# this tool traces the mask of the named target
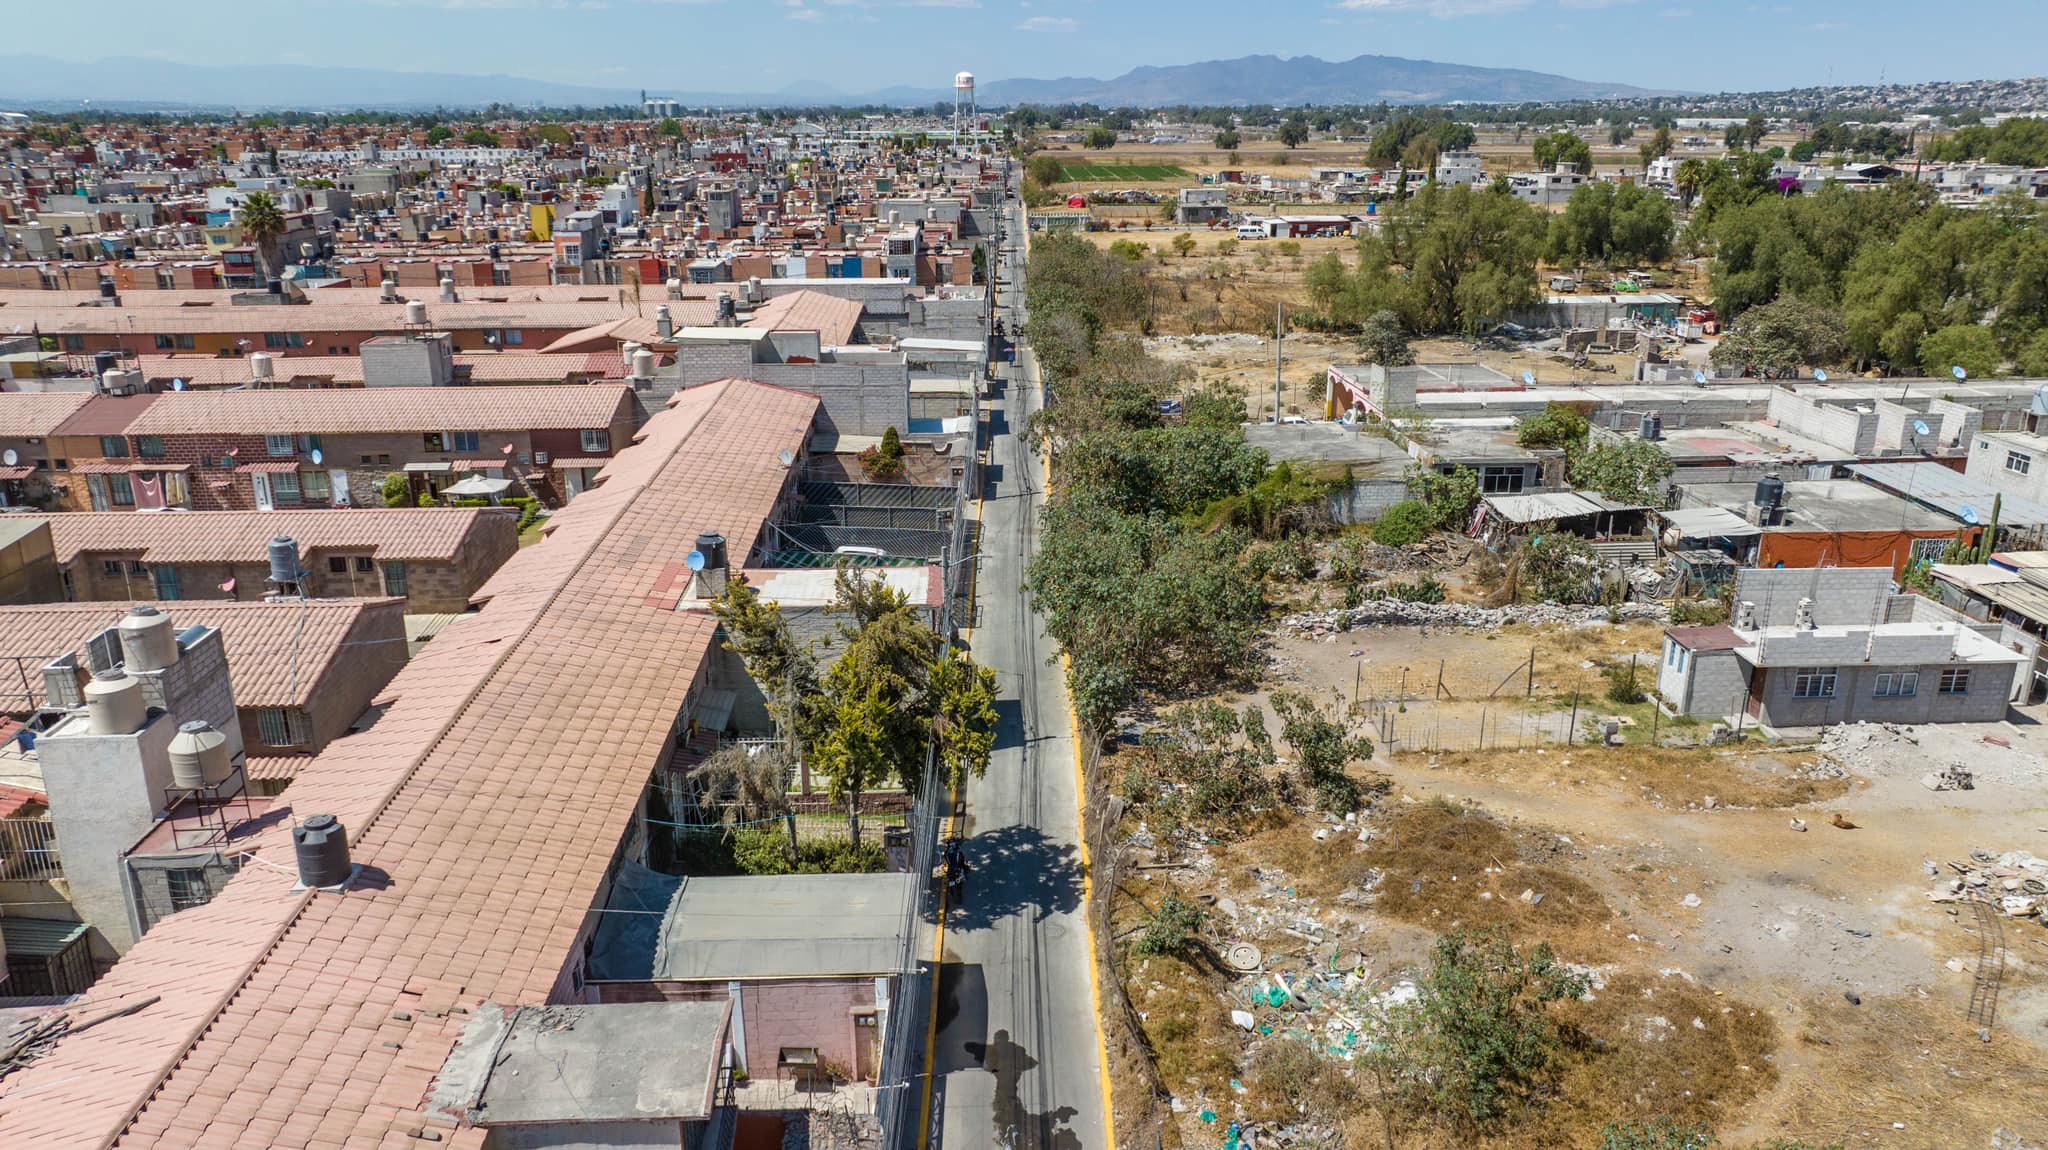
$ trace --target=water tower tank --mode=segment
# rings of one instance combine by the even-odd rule
[[[292,830],[295,854],[300,883],[309,888],[337,886],[348,881],[351,869],[349,849],[344,828],[332,814],[314,814]]]
[[[1785,487],[1783,481],[1775,476],[1765,476],[1758,481],[1755,488],[1754,502],[1758,508],[1776,508],[1783,503]]]
[[[95,734],[110,735],[131,734],[142,727],[147,716],[147,702],[142,684],[118,668],[95,672],[94,677],[83,689],[90,730]]]
[[[139,604],[124,615],[117,627],[125,665],[130,672],[143,672],[160,670],[177,662],[179,657],[178,642],[169,616],[153,606]]]
[[[270,571],[269,580],[275,584],[296,583],[299,578],[300,567],[298,547],[294,539],[284,536],[278,536],[269,541],[267,548]]]
[[[274,359],[268,353],[258,352],[250,354],[249,360],[252,380],[261,381],[270,381],[274,379]]]
[[[168,746],[173,782],[177,787],[198,788],[214,785],[226,780],[232,769],[226,736],[208,723],[196,720],[182,724]]]
[[[963,71],[956,73],[954,80],[954,88],[960,92],[971,92],[975,85],[975,77],[971,72]]]

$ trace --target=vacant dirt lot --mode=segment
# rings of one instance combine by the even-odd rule
[[[1666,1117],[1712,1124],[1726,1147],[1797,1137],[1817,1146],[1912,1148],[1990,1147],[1994,1130],[2048,1140],[2048,931],[2034,918],[2002,917],[2002,982],[1988,1042],[1965,1015],[1979,963],[1978,920],[1969,905],[1927,898],[1953,862],[2020,849],[2048,856],[2048,735],[2037,725],[1921,729],[1851,728],[1822,748],[1751,745],[1703,750],[1553,745],[1441,754],[1380,752],[1368,768],[1388,789],[1356,817],[1255,818],[1236,840],[1183,843],[1168,865],[1152,867],[1140,810],[1125,820],[1138,845],[1123,873],[1119,924],[1134,930],[1169,892],[1203,905],[1208,960],[1124,957],[1125,986],[1157,1053],[1183,1145],[1216,1145],[1231,1119],[1249,1124],[1264,1145],[1297,1143],[1310,1133],[1321,1095],[1280,1089],[1302,1048],[1337,1070],[1316,1080],[1340,1099],[1352,1145],[1382,1145],[1382,1122],[1348,1036],[1361,1015],[1421,969],[1435,934],[1461,926],[1502,926],[1523,945],[1545,940],[1596,979],[1591,997],[1562,1013],[1569,1033],[1551,1100],[1472,1142],[1406,1116],[1397,1146],[1594,1147],[1605,1122]],[[1515,628],[1489,635],[1395,627],[1277,645],[1272,685],[1345,696],[1368,676],[1495,682],[1535,649],[1536,698],[1605,684],[1596,667],[1656,647],[1655,627]],[[1955,758],[1982,763],[1977,790],[1931,793],[1918,777]],[[1254,970],[1227,964],[1233,943],[1260,949]],[[1456,707],[1422,692],[1411,708]],[[1231,1024],[1232,1009],[1253,1017],[1250,1031]]]

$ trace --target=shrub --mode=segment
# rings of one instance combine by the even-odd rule
[[[1514,1102],[1532,1095],[1561,1045],[1547,1008],[1551,1003],[1584,995],[1588,981],[1560,964],[1546,942],[1525,955],[1516,949],[1505,932],[1497,928],[1483,931],[1455,931],[1437,938],[1429,970],[1418,982],[1420,996],[1402,1022],[1419,1070],[1412,1083],[1420,1102],[1439,1115],[1462,1126],[1485,1125],[1502,1116]]]
[[[1637,681],[1636,670],[1633,664],[1617,664],[1604,669],[1603,674],[1607,682],[1606,695],[1608,700],[1617,704],[1627,705],[1643,702],[1647,696]]]
[[[432,492],[421,492],[417,498],[417,507],[428,508],[437,506],[437,502],[436,498]]]
[[[407,507],[413,504],[409,480],[404,474],[395,472],[384,475],[379,484],[379,492],[386,507]]]
[[[1440,604],[1446,600],[1446,590],[1443,584],[1432,577],[1426,575],[1415,583],[1397,582],[1373,588],[1366,592],[1366,597],[1371,599]]]
[[[1724,623],[1728,620],[1728,603],[1718,599],[1680,600],[1674,603],[1671,615],[1672,624],[1680,626],[1712,626]]]
[[[1146,928],[1133,945],[1134,952],[1142,956],[1185,955],[1193,948],[1195,937],[1205,918],[1204,912],[1198,907],[1175,896],[1169,896],[1163,900]]]
[[[1600,1150],[1705,1150],[1717,1141],[1711,1129],[1704,1125],[1682,1125],[1669,1119],[1660,1118],[1646,1123],[1610,1123],[1602,1129]]]
[[[1418,500],[1410,499],[1395,503],[1384,510],[1372,530],[1372,537],[1376,543],[1389,546],[1407,546],[1421,541],[1428,534],[1430,519],[1429,508]]]

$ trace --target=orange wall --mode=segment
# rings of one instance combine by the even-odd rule
[[[1953,540],[1954,532],[1929,531],[1807,532],[1767,531],[1762,536],[1757,561],[1759,567],[1809,568],[1823,565],[1847,567],[1890,565],[1896,577],[1900,577],[1911,554],[1912,540],[1917,539]],[[1974,541],[1978,532],[1973,529],[1966,536],[1966,542]]]

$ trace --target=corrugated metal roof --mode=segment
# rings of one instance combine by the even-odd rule
[[[1601,514],[1608,510],[1575,492],[1556,492],[1515,495],[1487,495],[1482,498],[1493,512],[1512,522],[1527,523]]]
[[[4,933],[6,953],[11,956],[35,958],[48,958],[57,956],[84,936],[88,928],[85,923],[43,919],[9,917],[0,921],[0,933]]]
[[[1966,506],[1974,513],[1978,523],[1988,524],[1995,499],[1999,502],[2000,524],[2013,527],[2048,525],[2048,506],[2012,497],[1937,463],[1925,462],[1851,464],[1847,470],[1856,477],[1955,518],[1959,522],[1969,522],[1962,512]]]
[[[1698,508],[1686,508],[1660,513],[1660,517],[1666,524],[1679,530],[1684,538],[1737,538],[1762,535],[1762,529],[1721,506]]]

